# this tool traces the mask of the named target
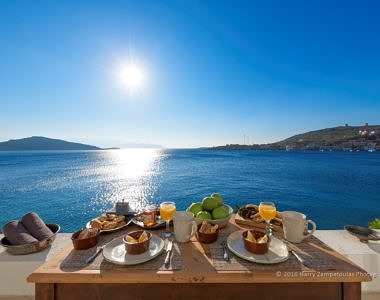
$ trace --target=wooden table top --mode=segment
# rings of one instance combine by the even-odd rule
[[[271,268],[263,270],[225,271],[217,271],[213,266],[210,254],[210,245],[205,244],[201,244],[194,239],[185,244],[183,250],[183,264],[181,270],[166,271],[130,269],[126,267],[115,265],[115,269],[98,269],[94,270],[82,269],[73,271],[61,270],[60,265],[73,249],[72,245],[67,246],[63,251],[42,265],[37,269],[27,278],[28,282],[39,283],[268,283],[299,282],[355,282],[370,281],[371,278],[369,274],[342,255],[333,250],[326,245],[322,250],[331,258],[338,262],[334,269],[328,271],[304,270],[300,267],[292,270],[285,270],[281,267],[281,263],[276,265]],[[234,215],[224,230],[232,231],[245,229],[243,226],[237,225],[234,221]],[[130,230],[136,229],[135,225],[131,225]],[[153,233],[159,233],[158,230]]]

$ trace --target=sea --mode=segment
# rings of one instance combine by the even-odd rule
[[[348,224],[367,226],[369,221],[380,216],[380,153],[356,152],[297,152],[275,151],[219,151],[200,149],[124,149],[120,150],[86,151],[44,151],[0,152],[0,226],[11,220],[19,219],[27,212],[35,210],[46,223],[60,223],[62,232],[72,232],[84,227],[88,221],[113,207],[115,201],[127,200],[135,211],[141,211],[148,205],[170,200],[175,202],[178,210],[184,210],[193,202],[197,202],[214,192],[221,193],[224,202],[235,208],[250,203],[257,204],[261,201],[273,201],[279,211],[292,210],[301,212],[317,223],[317,229],[341,229]]]

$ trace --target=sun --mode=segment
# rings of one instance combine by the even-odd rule
[[[142,67],[137,65],[131,64],[133,65],[130,65],[124,66],[120,72],[120,78],[122,82],[122,84],[128,88],[130,90],[135,90],[140,89],[145,85],[146,81],[146,75]]]

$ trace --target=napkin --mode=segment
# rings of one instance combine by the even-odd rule
[[[21,221],[24,226],[30,233],[33,237],[40,241],[50,237],[54,234],[45,224],[42,220],[36,213],[32,212],[28,213],[22,217]]]
[[[11,221],[4,225],[2,230],[5,236],[12,245],[19,245],[37,242],[37,239],[33,237],[23,225],[21,222],[17,221]]]

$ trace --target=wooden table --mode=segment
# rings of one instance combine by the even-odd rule
[[[55,300],[109,299],[113,300],[126,299],[259,299],[361,299],[361,281],[371,281],[370,275],[343,256],[329,248],[327,255],[331,255],[339,262],[335,270],[322,272],[311,270],[304,272],[297,270],[282,270],[281,275],[278,273],[281,268],[280,264],[270,270],[260,271],[216,271],[212,264],[208,246],[194,240],[184,245],[183,269],[174,271],[139,270],[120,267],[109,270],[78,270],[71,272],[63,271],[59,266],[72,249],[71,245],[66,248],[58,255],[41,266],[30,275],[27,280],[36,284],[36,300]],[[231,230],[243,228],[234,223],[233,216],[227,228]]]

